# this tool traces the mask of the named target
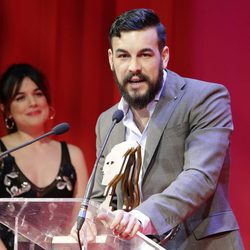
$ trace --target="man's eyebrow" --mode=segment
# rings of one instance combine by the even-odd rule
[[[152,52],[154,51],[150,48],[145,48],[141,50],[140,49],[140,53],[147,52]]]
[[[139,53],[148,52],[152,52],[154,51],[150,48],[144,48],[140,50]],[[116,53],[129,53],[127,50],[121,49],[118,48],[115,52]]]
[[[119,48],[114,52],[117,53],[127,53],[129,52],[123,49],[119,49]]]

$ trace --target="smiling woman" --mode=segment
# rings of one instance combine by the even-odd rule
[[[29,78],[30,77],[25,77],[23,80],[19,90],[15,90],[16,94],[14,94],[13,99],[7,112],[9,112],[7,119],[12,120],[18,126],[18,130],[22,130],[29,129],[31,124],[36,127],[42,127],[36,129],[42,130],[45,123],[48,118],[49,112],[49,105],[46,97],[42,90],[38,88],[34,81]]]
[[[51,138],[46,138],[31,145],[8,155],[2,161],[0,167],[0,198],[24,197],[29,198],[61,198],[82,197],[87,180],[87,174],[85,160],[82,152],[78,147],[62,142],[57,141]],[[51,102],[48,90],[45,84],[45,79],[42,73],[30,65],[26,64],[16,64],[9,67],[0,79],[0,104],[8,134],[0,139],[0,150],[5,151],[12,148],[29,141],[45,133],[48,126],[55,114],[53,108],[51,108]],[[3,243],[7,249],[13,249],[13,234],[0,224],[0,248]]]

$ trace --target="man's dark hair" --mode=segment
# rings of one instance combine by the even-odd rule
[[[160,52],[166,44],[166,33],[164,25],[161,23],[159,18],[153,10],[140,8],[141,9],[136,9],[130,10],[118,16],[111,26],[109,34],[109,38],[110,48],[112,48],[112,46],[111,42],[113,37],[121,37],[121,32],[127,32],[131,31],[147,29],[147,28],[156,27],[157,32],[158,36],[158,42]]]

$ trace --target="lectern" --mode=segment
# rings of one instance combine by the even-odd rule
[[[64,199],[58,198],[44,198],[40,199],[36,198],[12,198],[8,199],[2,198],[0,201],[0,222],[14,231],[15,237],[15,250],[31,250],[39,248],[39,249],[58,250],[72,250],[79,249],[78,242],[70,236],[71,229],[75,222],[82,200],[83,199],[71,198]],[[90,200],[89,209],[93,215],[93,220],[85,222],[91,224],[90,226],[95,228],[95,234],[91,242],[87,241],[88,227],[84,225],[82,234],[83,240],[83,249],[114,250],[146,250],[157,249],[162,250],[163,248],[139,232],[136,237],[130,240],[125,240],[114,235],[104,222],[96,219],[96,215],[99,209],[99,205],[91,201]],[[106,211],[111,216],[112,216],[110,212]]]

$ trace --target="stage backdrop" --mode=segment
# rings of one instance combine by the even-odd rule
[[[249,114],[250,102],[249,93],[250,23],[250,2],[246,0],[191,0],[187,1],[169,0],[129,0],[123,1],[103,0],[0,0],[0,74],[5,70],[7,66],[13,63],[25,62],[30,63],[41,69],[47,76],[50,86],[53,103],[56,113],[55,124],[66,121],[72,126],[70,132],[60,138],[75,144],[83,149],[90,172],[95,160],[95,125],[98,115],[107,108],[119,100],[119,94],[116,89],[108,64],[107,56],[109,27],[115,16],[128,9],[141,7],[152,8],[158,13],[167,27],[168,37],[168,43],[171,52],[169,68],[185,76],[226,84],[231,94],[235,128],[232,140],[232,163],[230,189],[231,202],[239,222],[246,249],[250,249],[250,201],[249,197],[250,181],[250,172],[248,168],[250,115]],[[1,126],[0,136],[5,133],[4,126]]]

